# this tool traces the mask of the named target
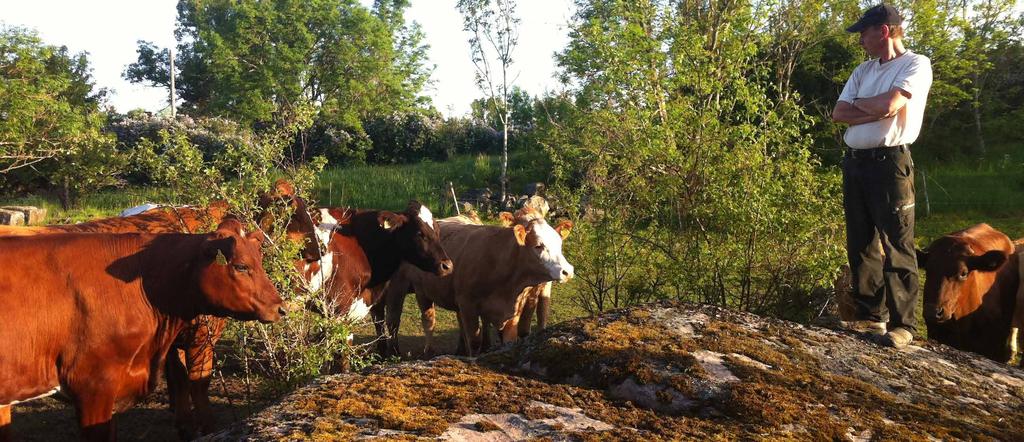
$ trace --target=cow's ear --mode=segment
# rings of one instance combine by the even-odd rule
[[[216,232],[220,234],[232,234],[245,237],[245,231],[241,221],[233,217],[229,217],[222,220],[216,228]]]
[[[378,215],[378,221],[381,228],[389,232],[393,232],[402,226],[406,222],[407,218],[403,215],[388,211],[381,211]]]
[[[513,228],[513,232],[515,236],[517,243],[521,246],[525,246],[526,244],[527,233],[527,229],[523,226],[517,223]]]
[[[201,248],[203,255],[208,258],[214,259],[217,264],[226,265],[233,255],[235,243],[235,237],[231,236],[223,237],[216,235],[203,241]]]
[[[327,210],[328,214],[336,220],[339,224],[347,222],[352,215],[353,215],[355,211],[344,208],[328,208]]]
[[[555,228],[556,232],[558,232],[564,241],[569,235],[573,226],[572,222],[568,220],[562,220]]]
[[[295,197],[296,193],[293,184],[287,180],[282,178],[276,181],[274,185],[274,191],[279,198],[285,199],[289,199]]]
[[[994,271],[1001,267],[1008,259],[1007,255],[1004,251],[994,250],[979,256],[972,256],[968,258],[966,262],[968,269],[972,270],[989,272]]]
[[[929,252],[918,249],[915,249],[916,254],[916,258],[918,267],[924,268],[926,266],[929,255]]]
[[[264,229],[258,229],[247,233],[246,238],[247,239],[255,243],[257,247],[261,247],[264,241],[267,237]]]
[[[515,218],[513,214],[509,212],[504,212],[504,211],[499,214],[499,219],[503,227],[511,227],[515,222]]]

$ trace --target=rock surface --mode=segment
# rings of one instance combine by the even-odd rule
[[[0,225],[12,225],[10,226],[25,225],[25,216],[21,211],[5,209],[0,209]]]
[[[7,211],[21,212],[23,215],[24,224],[31,225],[41,224],[45,220],[47,212],[46,208],[40,208],[32,206],[5,206],[0,209]]]
[[[343,440],[362,439],[508,441],[540,439],[552,440],[1024,440],[1024,371],[929,342],[918,342],[903,351],[880,347],[851,334],[706,306],[660,303],[562,323],[515,345],[474,360],[444,358],[379,367],[362,374],[325,376],[240,425],[209,437],[213,440]]]

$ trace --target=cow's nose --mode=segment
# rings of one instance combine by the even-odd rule
[[[939,307],[937,309],[936,307],[935,318],[938,319],[943,319],[944,317],[944,312],[943,308]]]
[[[278,314],[282,317],[286,316],[287,312],[287,311],[283,305],[278,308]]]
[[[563,269],[562,271],[561,269],[561,277],[562,281],[566,281],[570,279],[574,276],[572,271],[571,271],[567,269]]]

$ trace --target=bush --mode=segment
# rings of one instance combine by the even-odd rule
[[[119,175],[127,160],[115,150],[112,137],[101,132],[106,117],[99,109],[105,97],[105,90],[95,90],[86,54],[71,55],[66,48],[44,44],[35,32],[17,28],[8,28],[0,25],[0,189],[14,193],[42,190],[56,193],[65,209],[75,204],[82,195],[107,187],[120,184]]]
[[[204,206],[215,200],[226,201],[232,212],[251,227],[258,226],[256,220],[263,209],[258,204],[260,194],[272,188],[272,182],[283,176],[292,182],[297,195],[306,199],[312,207],[308,192],[314,188],[315,177],[327,163],[321,156],[303,164],[294,164],[284,155],[300,128],[294,126],[265,132],[251,138],[252,142],[228,142],[215,149],[204,148],[194,143],[191,137],[207,131],[172,124],[170,129],[158,129],[154,141],[144,134],[134,153],[144,174],[168,194],[167,199]],[[264,243],[264,268],[291,310],[280,322],[271,325],[233,322],[227,334],[234,336],[235,353],[244,369],[260,374],[270,381],[270,386],[279,391],[293,387],[337,367],[336,361],[355,358],[356,366],[363,360],[347,342],[354,322],[326,307],[323,293],[308,293],[294,262],[302,245],[288,239],[284,227],[293,209],[289,204],[271,208],[275,213],[273,225],[263,227],[269,238]],[[322,314],[303,310],[313,299],[320,304]]]
[[[758,43],[741,32],[711,32],[709,23],[724,23],[720,29],[747,29],[756,25],[743,4],[731,4],[707,20],[689,20],[689,14],[703,13],[680,1],[674,8],[636,7],[601,1],[581,9],[571,32],[573,39],[559,60],[567,76],[578,82],[574,110],[558,112],[566,117],[555,124],[542,125],[540,139],[554,163],[555,189],[567,207],[591,223],[592,233],[580,234],[579,276],[593,279],[590,299],[612,298],[611,304],[594,300],[593,310],[663,297],[695,301],[797,318],[811,308],[794,301],[794,297],[831,285],[842,258],[842,215],[838,173],[822,169],[810,153],[811,139],[803,133],[811,123],[790,94],[773,93],[770,71],[754,57]],[[614,295],[622,290],[635,294]]]

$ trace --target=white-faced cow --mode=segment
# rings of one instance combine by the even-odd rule
[[[415,292],[423,313],[425,332],[428,338],[425,351],[432,353],[432,309],[434,305],[457,312],[461,326],[461,338],[464,352],[474,354],[479,351],[481,343],[480,322],[496,324],[502,331],[503,341],[513,341],[517,338],[519,316],[522,312],[529,290],[550,281],[566,281],[574,276],[574,268],[566,260],[562,253],[562,242],[571,229],[571,223],[566,221],[552,228],[537,211],[528,208],[518,211],[512,227],[476,225],[469,220],[458,218],[440,221],[441,243],[454,262],[455,270],[449,277],[439,278],[409,266],[402,266],[392,278],[385,292],[388,337],[393,337],[399,326],[402,304],[407,293]],[[388,353],[397,353],[397,345],[391,339],[387,347]]]

